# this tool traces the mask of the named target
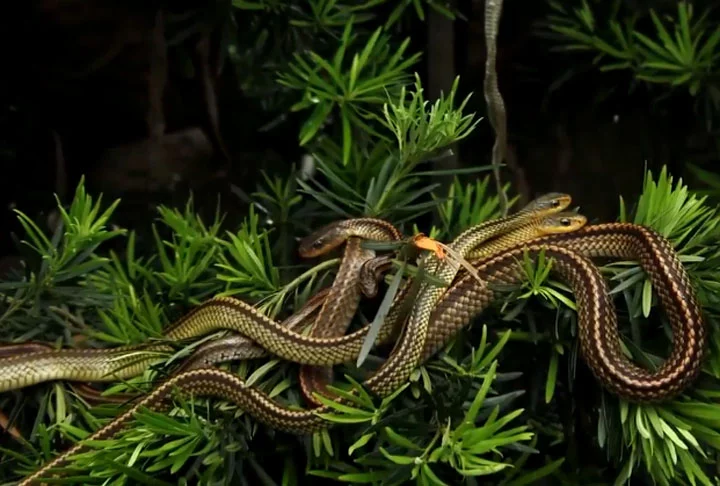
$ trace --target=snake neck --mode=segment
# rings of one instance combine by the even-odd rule
[[[347,242],[344,254],[334,282],[315,320],[313,327],[313,335],[319,337],[331,337],[343,334],[349,326],[355,314],[361,298],[361,289],[358,283],[361,266],[375,256],[374,251],[362,248],[362,239],[355,237],[350,237]]]

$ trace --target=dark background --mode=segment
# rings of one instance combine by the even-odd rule
[[[238,85],[238,68],[222,58],[222,24],[215,21],[225,2],[120,2],[92,0],[39,0],[8,3],[2,22],[3,75],[0,79],[0,159],[3,171],[0,180],[0,256],[13,253],[12,232],[18,229],[12,207],[33,215],[46,214],[55,206],[53,192],[67,202],[81,175],[85,175],[90,193],[122,198],[117,223],[134,228],[153,216],[156,203],[183,205],[192,189],[199,209],[214,209],[219,194],[227,211],[241,216],[245,203],[232,186],[249,193],[256,189],[260,169],[285,171],[304,154],[297,142],[297,132],[307,113],[291,114],[266,132],[257,130],[275,119],[256,98],[246,95]],[[544,1],[505,1],[498,45],[498,69],[501,90],[508,110],[509,167],[502,176],[527,198],[550,190],[568,192],[591,220],[614,220],[617,215],[619,194],[630,200],[640,191],[645,166],[655,169],[666,164],[675,176],[685,176],[685,162],[708,149],[688,95],[656,105],[654,96],[640,88],[629,92],[628,73],[602,74],[572,63],[574,57],[550,52],[530,31],[548,9]],[[483,2],[462,1],[457,4],[468,20],[447,21],[434,14],[426,24],[411,15],[403,29],[414,40],[411,50],[426,52],[417,69],[431,95],[446,87],[459,74],[463,93],[474,92],[469,109],[485,117],[483,86],[485,56]],[[488,164],[494,135],[486,120],[458,148],[458,166]],[[188,12],[208,16],[204,29],[170,46],[162,42],[176,33],[156,29],[157,13],[180,18]],[[578,66],[580,70],[566,83],[557,86],[557,80]],[[187,72],[187,57],[207,71]]]

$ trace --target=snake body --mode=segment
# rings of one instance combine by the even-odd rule
[[[324,426],[324,420],[314,411],[294,412],[276,404],[259,391],[246,387],[240,379],[233,390],[227,388],[228,383],[222,379],[223,374],[218,370],[205,368],[184,372],[172,377],[123,415],[93,435],[97,437],[110,436],[124,426],[138,407],[158,408],[163,406],[171,389],[178,388],[193,393],[227,396],[251,414],[261,414],[264,420],[274,424],[278,429],[302,433],[310,432]],[[389,358],[364,384],[369,391],[380,396],[386,396],[405,380],[420,361],[428,332],[427,323],[433,306],[425,303],[429,297],[421,295],[418,300],[425,305],[415,306],[408,323]],[[545,198],[540,198],[513,217],[506,218],[499,224],[494,224],[490,230],[496,234],[513,230],[522,225],[524,220],[535,214],[552,214],[566,208],[570,201],[569,196],[555,194]],[[462,257],[474,248],[487,233],[475,231],[471,229],[462,234],[454,245]],[[58,466],[84,446],[80,443],[65,454],[57,458],[25,481],[27,485],[41,476],[48,469]],[[445,265],[449,270],[442,268],[447,262],[439,261],[440,275],[453,277],[457,270],[457,265]],[[260,319],[260,327],[288,331],[267,319]],[[211,383],[196,379],[209,374],[219,376]],[[435,287],[427,291],[432,299],[440,295]],[[181,321],[173,329],[194,327]],[[191,312],[189,319],[197,319],[197,314]],[[331,411],[326,407],[320,407],[320,411]],[[259,341],[256,336],[263,336],[261,332],[252,337]]]
[[[422,282],[417,299],[406,324],[389,357],[383,364],[364,384],[368,391],[379,396],[386,396],[407,380],[414,369],[421,361],[422,353],[428,335],[430,315],[445,288]],[[511,232],[525,225],[527,220],[537,216],[557,213],[567,208],[572,200],[567,194],[551,193],[537,199],[512,216],[498,219],[491,225],[480,225],[481,231],[477,226],[469,229],[462,233],[449,245],[456,254],[463,258],[473,249],[487,239],[488,232],[497,235]],[[429,254],[425,262],[431,268],[436,264],[435,276],[449,284],[455,276],[459,267],[457,263],[439,259],[435,254]]]
[[[196,307],[169,327],[163,336],[169,341],[182,341],[223,329],[235,331],[279,358],[302,364],[330,366],[357,358],[364,341],[366,329],[344,336],[328,338],[304,335],[269,318],[250,305],[232,297],[216,297]],[[71,380],[89,382],[115,381],[136,376],[157,360],[158,356],[173,349],[171,345],[162,343],[153,345],[127,346],[111,349],[66,349],[11,356],[0,359],[0,392],[25,387],[52,380]],[[360,218],[331,225],[303,240],[300,252],[307,257],[314,256],[339,246],[350,236],[361,236],[366,239],[397,240],[400,234],[390,225],[384,221],[366,218]],[[456,239],[468,250],[490,237],[530,224],[536,224],[533,218],[565,209],[570,202],[570,196],[552,193],[535,200],[513,216],[473,227]],[[419,299],[426,305],[421,311],[425,322],[433,305],[428,303],[430,299]],[[339,302],[345,307],[341,313],[357,306],[356,302]],[[403,373],[409,373],[410,364],[401,360]],[[344,276],[357,288],[357,279]],[[434,288],[435,296],[442,292],[442,288]],[[379,339],[387,338],[387,334],[380,334]]]
[[[448,289],[424,284],[410,317],[387,361],[362,384],[375,395],[386,396],[406,380],[413,368],[433,355],[461,328],[500,297],[494,284],[509,284],[523,282],[525,275],[521,263],[526,255],[535,258],[542,252],[553,261],[553,270],[571,286],[577,300],[582,355],[597,378],[607,389],[631,401],[650,402],[671,398],[681,392],[697,377],[705,352],[707,337],[702,315],[689,279],[669,242],[650,229],[635,225],[617,223],[587,227],[573,233],[545,236],[528,241],[516,236],[523,231],[524,225],[501,230],[495,243],[506,249],[495,255],[491,245],[477,250],[475,243],[462,240],[464,235],[472,235],[472,230],[465,233],[450,245],[462,255],[486,256],[473,262],[477,275],[466,274],[453,263],[430,256],[423,262],[440,277],[454,282]],[[673,324],[674,340],[672,353],[659,370],[652,372],[636,366],[621,351],[616,317],[607,286],[597,268],[589,259],[596,257],[607,257],[637,260],[646,271],[659,294],[662,306]],[[287,432],[305,434],[329,426],[318,414],[332,412],[328,406],[313,410],[293,410],[275,402],[259,390],[246,386],[241,379],[230,373],[209,367],[181,371],[163,383],[112,422],[92,435],[90,439],[106,439],[126,426],[138,410],[145,407],[156,410],[166,408],[173,389],[196,396],[213,396],[230,400],[265,424]],[[352,334],[332,339],[306,338],[306,350],[342,349],[350,355],[357,352],[368,326]],[[80,442],[21,483],[31,484],[52,468],[66,463],[72,455],[85,449]],[[300,336],[290,331],[276,331],[276,323],[258,314],[254,322],[265,330],[295,340]],[[206,328],[209,324],[197,322],[197,314],[190,313],[191,325],[179,323],[175,328]],[[384,342],[392,332],[388,324],[383,326],[376,342]],[[308,361],[333,361],[338,355],[327,351],[328,358],[299,358]],[[262,346],[263,333],[248,337]],[[251,306],[241,306],[241,316],[251,315]],[[520,241],[516,245],[506,248],[512,241]]]
[[[586,224],[586,218],[579,214],[568,212],[562,212],[543,217],[529,218],[526,224],[509,233],[488,239],[471,253],[476,256],[488,256],[500,252],[519,240],[523,241],[549,234],[565,233],[576,230]],[[202,345],[174,371],[173,375],[194,369],[213,366],[222,362],[253,359],[270,356],[267,351],[244,336],[232,333],[230,335],[216,339]],[[357,283],[364,295],[373,296],[377,294],[379,277],[392,265],[392,258],[387,256],[372,258],[361,265]],[[314,312],[327,302],[334,286],[324,289],[312,296],[301,309],[283,322],[284,326],[292,330],[302,328],[309,324],[317,323],[319,317],[312,316]],[[322,374],[313,376],[304,384],[300,375],[301,390],[306,401],[311,405],[320,406],[321,402],[312,397],[313,392],[335,400],[335,395],[325,388],[332,378]],[[126,403],[135,396],[128,394],[116,395],[103,395],[97,390],[87,385],[71,385],[82,397],[95,403],[109,402],[116,403]],[[393,307],[394,311],[385,322],[379,345],[385,344],[397,336],[400,327],[399,314]],[[402,287],[395,299],[396,306],[407,299],[409,287]],[[338,278],[343,274],[339,271]]]
[[[235,331],[244,336],[247,340],[234,339],[235,353],[249,358],[262,353],[259,349],[264,349],[282,358],[301,363],[324,365],[338,364],[356,356],[362,344],[362,338],[357,336],[335,349],[335,341],[303,335],[294,329],[304,320],[290,318],[287,323],[279,323],[267,317],[248,304],[230,297],[218,297],[203,303],[178,320],[165,331],[164,340],[171,342],[178,342],[223,329]],[[86,349],[34,350],[26,354],[15,352],[11,355],[0,358],[0,392],[30,386],[47,381],[68,380],[91,382],[117,381],[137,376],[163,356],[174,349],[171,344],[160,343],[116,347],[111,349]],[[307,258],[326,253],[339,246],[347,239],[355,236],[382,241],[397,239],[400,235],[393,226],[381,219],[359,218],[336,223],[303,239],[300,245],[300,254]],[[346,307],[342,312],[354,312],[353,302],[335,302]],[[349,276],[344,276],[348,286],[356,281]],[[21,351],[24,345],[9,346]],[[342,279],[334,285],[344,284]],[[278,332],[278,340],[272,336]]]
[[[227,361],[252,359],[269,356],[267,350],[259,346],[250,339],[240,334],[232,333],[230,335],[202,344],[182,364],[176,373],[199,368],[210,366]],[[283,326],[290,330],[300,329],[312,323],[315,311],[322,307],[331,291],[331,287],[327,287],[316,293],[307,300],[301,309],[283,321]]]
[[[549,193],[538,198],[510,217],[487,221],[474,226],[458,236],[451,246],[462,257],[472,249],[480,247],[488,248],[488,252],[499,251],[517,241],[523,241],[539,235],[545,227],[550,227],[545,218],[558,213],[569,205],[571,198],[567,194]],[[340,285],[334,285],[322,311],[330,310],[325,317],[322,312],[316,322],[316,331],[312,334],[327,337],[342,336],[352,319],[359,302],[363,287],[357,283],[363,267],[375,257],[374,253],[361,248],[359,239],[355,238],[348,241],[338,277],[343,276]],[[333,376],[331,368],[324,368],[303,366],[300,370],[300,383],[305,399],[316,406],[321,406],[320,402],[313,397],[313,393],[318,393],[330,398],[337,398],[326,389]],[[444,290],[443,288],[428,288],[420,291],[417,301],[427,308],[415,308],[416,314],[411,314],[410,319],[418,318],[422,321],[416,326],[423,328],[429,318],[429,309],[433,307]],[[437,276],[446,281],[449,286],[458,268],[457,264],[440,262],[431,255],[425,260],[431,271],[441,269]],[[389,326],[394,328],[400,318],[399,307],[412,283],[408,281],[394,301],[393,311],[388,318]],[[393,235],[395,240],[400,239],[400,235]],[[371,277],[377,282],[376,274]]]
[[[259,346],[247,337],[234,333],[202,344],[188,357],[174,373],[175,374],[194,369],[206,367],[227,361],[256,359],[269,356],[267,350]],[[0,345],[0,359],[5,358],[24,356],[30,356],[30,361],[35,361],[39,356],[53,361],[56,366],[61,366],[68,355],[68,350],[57,351],[50,343],[34,342]],[[298,329],[310,324],[314,312],[322,306],[331,288],[325,288],[309,298],[302,308],[283,321],[281,325],[291,330]],[[116,403],[123,404],[134,398],[134,394],[105,395],[100,391],[87,383],[70,383],[71,388],[84,399],[93,403]],[[78,379],[72,376],[68,379]]]
[[[492,165],[496,187],[500,200],[501,206],[505,211],[508,203],[506,194],[502,187],[500,175],[500,166],[506,156],[507,148],[507,119],[504,101],[498,86],[498,78],[496,66],[497,50],[497,39],[500,23],[503,0],[485,0],[484,23],[486,54],[484,86],[484,96],[488,110],[488,118],[495,133],[495,140],[492,151]]]
[[[610,223],[590,226],[572,234],[546,236],[532,243],[539,246],[556,245],[592,258],[601,257],[638,261],[644,269],[659,297],[673,330],[673,350],[658,370],[652,372],[636,366],[622,353],[616,315],[604,292],[595,293],[601,280],[595,279],[574,292],[585,299],[588,306],[596,306],[600,312],[600,317],[586,320],[586,325],[580,326],[580,342],[583,355],[597,378],[608,390],[631,401],[648,402],[670,399],[680,393],[697,377],[706,352],[707,332],[700,305],[688,275],[669,241],[656,232],[639,225],[623,223]]]
[[[368,219],[365,225],[357,227],[362,218],[332,223],[308,236],[305,241],[313,242],[308,249],[301,245],[300,252],[304,257],[316,256],[309,251],[314,245],[323,249],[320,253],[325,253],[327,245],[325,241],[337,234],[337,241],[345,241],[345,248],[342,260],[335,279],[310,329],[310,335],[321,338],[341,336],[345,333],[355,315],[361,299],[361,288],[357,283],[361,267],[367,262],[375,257],[375,252],[362,246],[363,239],[372,239],[388,241],[398,241],[403,237],[396,228],[386,223],[382,225],[376,219]],[[299,372],[299,383],[304,396],[310,402],[318,405],[313,396],[314,392],[326,394],[325,386],[333,380],[333,368],[302,365]]]
[[[494,289],[495,283],[504,285],[522,282],[525,278],[522,262],[526,255],[535,260],[541,252],[552,261],[552,270],[568,283],[576,296],[582,355],[601,382],[612,391],[631,401],[657,401],[677,395],[694,380],[699,371],[706,347],[706,332],[699,308],[685,271],[666,240],[656,233],[644,227],[623,224],[588,226],[570,234],[548,236],[517,245],[498,255],[474,261],[473,265],[486,285],[479,285],[470,274],[461,275],[443,295],[431,315],[428,336],[420,354],[420,362],[429,358],[460,329],[500,297]],[[660,370],[653,373],[640,369],[623,356],[618,345],[617,323],[607,285],[597,267],[588,259],[599,256],[638,260],[659,292],[663,308],[673,322],[675,334],[673,351]],[[141,408],[160,410],[168,406],[169,398],[174,390],[197,396],[219,397],[233,402],[262,422],[277,429],[295,433],[308,433],[328,426],[327,422],[318,416],[317,412],[330,412],[328,406],[314,411],[291,410],[278,404],[256,389],[245,386],[244,381],[231,373],[215,369],[197,369],[179,374],[161,385],[114,421],[92,435],[90,439],[106,439],[124,428]],[[29,484],[45,475],[49,468],[61,466],[73,455],[84,450],[85,446],[80,442],[20,484]],[[378,371],[364,385],[377,384]]]
[[[482,269],[481,275],[492,274],[489,284],[509,285],[523,281],[525,277],[522,267],[509,261],[513,258],[521,262],[525,251],[534,260],[541,251],[553,261],[552,269],[568,283],[577,299],[579,336],[582,355],[595,376],[606,389],[631,402],[656,402],[674,398],[696,379],[705,356],[707,344],[707,330],[696,295],[686,272],[668,240],[649,228],[628,223],[610,223],[588,226],[571,233],[545,236],[509,249],[496,258],[473,260],[473,265]],[[673,328],[673,349],[658,371],[649,371],[634,364],[622,351],[616,316],[607,285],[597,268],[589,259],[598,257],[637,261],[648,275],[660,298],[661,305]],[[430,329],[432,346],[426,348],[425,359],[437,351],[458,329],[457,324],[467,321],[485,309],[488,301],[498,298],[490,286],[478,286],[472,275],[460,275],[433,312],[433,324]]]

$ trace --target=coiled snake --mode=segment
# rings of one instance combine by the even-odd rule
[[[520,212],[501,222],[487,225],[484,231],[492,231],[511,246],[471,263],[484,284],[450,262],[430,255],[422,262],[451,284],[447,289],[423,284],[389,359],[363,385],[372,392],[381,396],[390,393],[406,380],[412,370],[438,350],[461,328],[499,297],[493,285],[521,282],[525,277],[520,263],[525,255],[535,259],[540,252],[553,259],[553,270],[570,285],[577,299],[582,354],[601,383],[611,391],[629,400],[650,401],[666,399],[678,394],[696,378],[705,353],[706,330],[692,286],[670,243],[656,233],[644,227],[620,223],[591,226],[570,233],[544,236],[528,241],[512,235],[521,234],[529,216]],[[662,306],[673,323],[674,339],[673,352],[658,371],[651,373],[632,364],[621,352],[615,314],[606,284],[598,270],[587,258],[608,257],[639,260],[660,295]],[[108,438],[128,424],[138,409],[145,407],[158,410],[166,406],[173,389],[198,396],[216,396],[232,401],[262,422],[280,430],[305,434],[325,427],[329,424],[316,413],[327,409],[300,411],[283,407],[258,390],[246,386],[242,380],[231,373],[211,368],[198,368],[178,373],[159,386],[112,422],[93,434],[90,439]],[[233,327],[273,354],[307,364],[327,366],[357,357],[367,327],[346,336],[330,338],[309,337],[294,333],[254,311],[251,306],[214,298],[213,304],[194,310],[173,328],[193,320],[198,328]],[[21,483],[32,484],[85,448],[80,442]],[[476,244],[462,238],[476,238],[471,228],[449,245],[461,255],[472,257]],[[393,323],[390,315],[376,342],[381,342],[393,334]],[[567,206],[568,200],[553,207],[557,212]],[[402,290],[395,301],[402,301]]]
[[[341,337],[319,337],[300,333],[265,316],[247,303],[228,297],[218,297],[201,304],[179,319],[164,332],[166,341],[182,341],[223,329],[235,331],[279,358],[302,364],[321,366],[331,366],[355,359],[361,349],[367,329],[363,329]],[[67,349],[14,355],[0,359],[0,392],[25,387],[52,380],[74,380],[90,382],[114,381],[135,376],[158,360],[157,354],[172,349],[168,343],[150,345],[128,346],[111,349]],[[542,217],[566,209],[570,202],[570,196],[552,193],[539,198],[511,217],[484,223],[467,231],[457,239],[471,249],[489,238],[521,228],[537,227]],[[399,239],[399,233],[386,222],[362,218],[330,225],[301,242],[301,255],[312,256],[326,252],[340,245],[349,238],[359,235],[366,239],[391,240]],[[339,277],[343,288],[347,280],[357,287],[356,275],[345,273]],[[345,314],[354,313],[357,302],[345,300],[338,303],[352,310],[342,309]],[[388,338],[382,332],[379,339]]]

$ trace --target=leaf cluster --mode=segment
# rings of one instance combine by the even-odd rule
[[[542,22],[539,33],[551,39],[557,51],[586,53],[594,55],[590,62],[601,72],[626,71],[638,82],[659,87],[662,99],[679,88],[695,98],[705,117],[708,130],[712,130],[717,121],[720,96],[718,89],[718,70],[720,66],[720,56],[717,48],[720,41],[720,33],[714,8],[699,2],[684,1],[674,2],[673,9],[660,7],[647,9],[629,5],[618,0],[603,2],[595,0],[577,0],[573,5],[553,0],[548,0],[551,11]]]
[[[209,225],[195,213],[191,199],[183,210],[159,207],[151,241],[138,242],[136,234],[111,226],[117,201],[106,207],[88,195],[81,181],[68,208],[58,202],[58,223],[50,231],[25,213],[19,213],[26,267],[0,288],[0,326],[9,340],[37,339],[68,347],[130,344],[159,338],[169,323],[212,295],[232,295],[252,303],[273,319],[297,309],[330,279],[339,259],[295,264],[295,239],[333,219],[356,216],[378,216],[408,230],[449,241],[467,227],[499,216],[499,195],[489,192],[489,177],[470,179],[488,165],[450,173],[425,169],[471,133],[480,121],[465,111],[468,100],[456,101],[459,79],[449,92],[432,102],[426,99],[419,78],[410,71],[419,57],[409,52],[409,42],[393,30],[408,8],[424,19],[424,7],[445,9],[445,2],[421,1],[344,3],[334,0],[291,2],[236,0],[233,4],[257,38],[236,43],[230,52],[237,69],[253,58],[272,82],[247,74],[241,84],[262,99],[268,113],[278,108],[304,114],[298,136],[309,155],[300,168],[285,174],[266,174],[256,192],[247,197],[251,207],[240,228],[227,228],[219,210]],[[465,328],[391,396],[377,401],[358,384],[382,358],[368,352],[363,367],[341,366],[346,378],[335,383],[332,391],[351,400],[347,405],[324,400],[333,412],[324,417],[336,426],[307,438],[286,437],[264,427],[232,403],[177,396],[169,413],[141,412],[128,430],[79,457],[69,483],[161,483],[167,476],[198,484],[294,484],[302,474],[366,484],[530,484],[543,480],[568,484],[601,481],[592,465],[571,463],[558,447],[572,445],[572,434],[552,412],[566,402],[577,408],[571,392],[579,364],[576,304],[566,284],[555,279],[552,259],[541,256],[518,261],[526,278],[519,286],[495,290],[501,298],[481,317],[484,325]],[[648,171],[637,204],[631,210],[621,198],[620,220],[651,226],[675,244],[698,290],[711,327],[711,354],[699,383],[679,399],[661,406],[636,406],[603,394],[596,410],[579,410],[597,425],[596,443],[608,459],[598,469],[613,468],[617,484],[643,474],[660,484],[713,484],[720,436],[714,382],[720,375],[720,335],[717,331],[719,242],[717,208],[663,170],[656,179]],[[652,81],[707,88],[707,70],[716,61],[703,50],[716,35],[686,4],[679,6],[676,33],[671,35],[661,15],[650,15],[658,38],[621,26],[607,28],[616,39],[609,42],[588,0],[575,12],[557,3],[554,21],[573,49],[601,49],[601,63],[614,56],[645,76],[676,76]],[[0,398],[0,408],[24,435],[23,454],[5,446],[0,475],[27,473],[66,442],[78,441],[119,413],[122,406],[88,404],[63,383],[52,383]],[[612,286],[626,353],[651,368],[661,361],[662,341],[672,330],[657,310],[658,300],[645,274],[636,262],[615,262],[601,267]],[[293,366],[272,358],[223,365],[285,406],[301,405]],[[110,386],[109,392],[144,391],[199,342],[184,343],[141,376]],[[447,175],[456,177],[446,189],[434,179]],[[375,7],[393,7],[389,17],[378,17]],[[617,57],[632,42],[632,58]],[[670,55],[685,71],[669,69]],[[435,217],[436,226],[422,223],[421,216]],[[271,100],[276,90],[286,97],[280,102]],[[363,309],[356,321],[367,324]],[[530,369],[531,380],[519,370]]]

